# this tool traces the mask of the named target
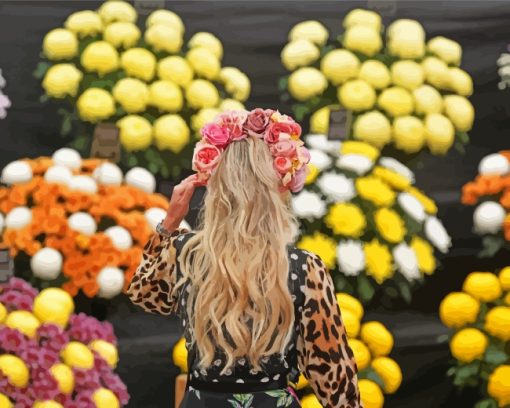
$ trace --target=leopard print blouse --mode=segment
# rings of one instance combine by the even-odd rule
[[[291,247],[289,253],[290,266],[289,277],[289,287],[295,303],[296,328],[295,335],[288,347],[288,355],[284,358],[284,368],[281,362],[275,366],[268,362],[268,368],[261,373],[253,372],[247,367],[236,367],[235,377],[231,378],[220,376],[222,359],[215,361],[215,366],[209,370],[189,368],[191,373],[202,380],[227,383],[231,380],[236,382],[265,381],[290,374],[293,364],[305,375],[323,407],[330,408],[361,408],[360,397],[357,382],[357,369],[353,354],[348,344],[345,330],[336,299],[332,280],[323,262],[317,255]],[[193,341],[186,327],[187,318],[180,305],[186,304],[186,286],[181,287],[179,291],[174,290],[179,274],[178,253],[190,235],[186,230],[178,229],[169,237],[154,233],[145,246],[142,260],[126,293],[133,302],[149,312],[166,315],[177,312],[183,322],[188,349]],[[268,378],[267,372],[270,366],[273,370]]]

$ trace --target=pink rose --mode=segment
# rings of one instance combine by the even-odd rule
[[[220,148],[223,148],[230,143],[230,135],[228,129],[219,125],[215,123],[209,123],[202,127],[201,132],[202,137],[211,144]]]
[[[246,133],[244,131],[243,127],[245,123],[248,116],[248,112],[240,110],[229,110],[231,111],[226,111],[218,115],[217,118],[218,124],[227,129],[230,135],[231,141],[236,141],[241,140],[247,137]]]
[[[193,159],[193,170],[204,173],[211,173],[219,162],[221,151],[215,146],[201,141],[197,143],[194,150]]]
[[[264,136],[264,132],[270,122],[270,118],[274,111],[269,109],[263,110],[265,109],[257,108],[249,112],[245,125],[245,130],[250,136],[255,137],[261,138]]]
[[[304,186],[308,172],[308,166],[304,165],[293,175],[293,176],[289,185],[290,190],[295,193],[301,191]]]
[[[305,164],[309,163],[311,158],[310,152],[309,151],[306,147],[302,146],[301,145],[298,149],[298,157],[301,162]]]
[[[276,143],[270,146],[270,149],[273,156],[277,156],[290,157],[294,156],[296,151],[296,147],[294,142],[290,140],[281,140]]]
[[[278,142],[280,139],[284,140],[288,140],[291,136],[293,131],[293,127],[291,123],[271,123],[266,130],[264,137],[265,142],[270,144]]]
[[[292,167],[292,162],[289,158],[285,157],[276,157],[274,160],[274,166],[277,172],[282,175],[286,174]]]

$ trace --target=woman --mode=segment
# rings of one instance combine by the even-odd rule
[[[181,318],[188,350],[188,390],[180,407],[300,407],[287,381],[296,381],[299,370],[305,374],[322,405],[329,408],[357,408],[361,406],[356,374],[357,370],[341,319],[332,281],[324,264],[318,256],[291,246],[298,225],[289,208],[290,191],[297,192],[303,187],[310,155],[299,138],[302,129],[291,118],[270,110],[256,109],[250,112],[233,111],[222,114],[201,129],[202,139],[195,148],[193,167],[197,172],[174,188],[167,215],[145,247],[142,261],[128,290],[131,300],[150,312],[164,314],[177,313]],[[193,233],[177,228],[187,213],[195,187],[207,183],[207,192],[201,214],[201,226]]]

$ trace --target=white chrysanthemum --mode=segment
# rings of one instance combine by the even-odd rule
[[[125,250],[131,248],[133,244],[131,235],[128,230],[123,227],[119,226],[114,226],[107,228],[104,232],[110,239],[115,247],[120,250]]]
[[[149,193],[154,193],[156,186],[156,180],[152,173],[150,173],[147,169],[140,167],[134,167],[125,174],[125,183],[138,188],[143,191]]]
[[[326,205],[325,203],[318,194],[304,190],[303,190],[298,194],[292,197],[292,208],[294,212],[298,217],[303,218],[321,218],[325,215],[326,211]]]
[[[54,164],[68,167],[72,169],[77,169],[81,167],[82,160],[79,152],[74,149],[68,148],[61,148],[53,153],[52,157]]]
[[[340,169],[351,171],[355,173],[360,176],[366,174],[373,166],[373,161],[368,157],[363,155],[355,154],[346,154],[339,157],[336,162],[336,166]]]
[[[480,161],[478,169],[479,173],[483,175],[503,175],[507,174],[510,170],[510,164],[506,158],[502,155],[498,153],[494,153],[486,156]]]
[[[330,199],[339,202],[343,202],[351,200],[355,195],[355,190],[353,181],[342,174],[329,173],[325,173],[318,180],[317,184],[323,193]]]
[[[110,299],[116,296],[122,292],[124,285],[124,274],[122,270],[118,268],[114,267],[104,267],[99,273],[97,277],[97,281],[99,288],[98,296],[103,298]]]
[[[68,185],[71,190],[76,190],[87,193],[94,194],[96,193],[98,188],[97,184],[93,178],[89,176],[83,175],[78,175],[72,177]]]
[[[317,167],[320,171],[322,171],[331,165],[332,160],[327,154],[320,150],[315,149],[311,149],[309,150],[310,154],[310,163]]]
[[[32,220],[32,212],[28,207],[24,206],[20,206],[14,208],[6,214],[5,223],[6,228],[15,229],[21,229],[28,225]]]
[[[68,224],[71,229],[77,231],[82,234],[87,236],[91,236],[96,232],[97,228],[96,223],[94,219],[89,213],[83,212],[78,212],[71,215],[68,219]]]
[[[415,176],[413,172],[406,166],[397,160],[393,158],[389,157],[381,157],[378,163],[381,166],[394,171],[405,177],[414,185],[415,180]]]
[[[340,141],[336,141],[328,140],[327,136],[322,134],[309,134],[304,138],[306,143],[311,149],[315,149],[323,151],[332,154],[336,154],[340,151],[341,143]]]
[[[47,183],[54,183],[59,184],[68,185],[73,177],[73,173],[68,167],[61,165],[55,165],[48,168],[44,175],[44,178]]]
[[[120,168],[116,165],[112,163],[106,162],[99,166],[94,170],[93,175],[94,179],[100,184],[109,185],[120,185],[123,180],[123,174]]]
[[[398,196],[397,200],[400,207],[412,218],[418,222],[422,223],[425,220],[426,214],[424,207],[420,201],[417,198],[410,194],[405,192],[401,192]]]
[[[416,254],[413,249],[403,242],[398,245],[394,247],[392,251],[396,266],[399,271],[408,281],[412,281],[420,278],[419,266]]]
[[[488,201],[478,205],[474,212],[473,217],[474,229],[478,234],[495,233],[501,230],[506,214],[505,210],[498,202]]]
[[[425,234],[428,240],[439,250],[444,253],[448,252],[448,251],[451,246],[451,238],[448,234],[446,230],[441,222],[437,217],[433,216],[427,216],[424,227]]]
[[[347,276],[357,276],[365,267],[366,262],[363,247],[359,241],[349,240],[345,241],[341,241],[337,247],[337,258],[340,272],[341,272]]]
[[[20,160],[16,160],[6,165],[2,170],[0,180],[4,183],[9,185],[16,184],[24,183],[30,181],[33,177],[32,169],[28,163],[24,161]]]
[[[41,279],[46,280],[52,280],[57,278],[60,274],[62,269],[63,261],[63,257],[61,253],[55,249],[47,247],[48,248],[43,248],[36,252],[30,261],[31,270],[35,276]]]

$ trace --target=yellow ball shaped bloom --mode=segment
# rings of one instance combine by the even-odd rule
[[[385,111],[390,115],[394,117],[410,115],[413,111],[414,107],[414,102],[412,96],[409,91],[401,87],[395,86],[383,90],[378,99],[378,105]]]
[[[390,206],[394,203],[396,195],[394,191],[384,182],[375,176],[367,176],[358,178],[355,183],[357,191],[362,198],[370,201],[379,206]]]
[[[184,373],[188,372],[188,368],[187,363],[188,353],[186,347],[185,339],[182,336],[175,345],[172,351],[172,356],[174,365],[180,368],[180,372]]]
[[[324,56],[321,61],[320,68],[325,77],[334,85],[338,85],[343,83],[346,81],[357,77],[360,67],[360,61],[353,53],[347,50],[339,49],[331,51]]]
[[[43,52],[47,58],[54,61],[70,59],[76,56],[78,52],[78,41],[75,34],[71,31],[66,29],[57,28],[52,30],[45,35],[43,42]]]
[[[50,372],[53,377],[57,381],[60,392],[66,394],[70,394],[73,392],[75,383],[74,379],[74,375],[72,369],[68,366],[61,363],[57,363],[50,368]]]
[[[129,22],[125,22],[119,21],[111,24],[106,27],[103,33],[103,39],[109,43],[113,46],[117,48],[123,48],[125,49],[133,47],[137,43],[141,36],[141,33],[138,27],[134,24]]]
[[[169,10],[164,9],[160,9],[151,13],[148,17],[146,23],[147,27],[150,27],[154,25],[166,25],[175,28],[183,35],[185,28],[181,18],[175,13]]]
[[[343,106],[347,109],[355,111],[362,111],[371,109],[375,103],[376,99],[376,94],[374,88],[364,80],[357,79],[346,82],[338,90],[338,99]]]
[[[391,125],[387,117],[378,111],[371,111],[358,116],[353,127],[353,134],[354,138],[358,139],[371,144],[379,148],[381,148],[391,140]]]
[[[12,408],[14,407],[12,403],[9,398],[5,395],[0,393],[0,408]]]
[[[212,34],[208,32],[196,32],[187,43],[190,48],[195,48],[199,47],[208,49],[209,51],[213,53],[218,60],[221,60],[223,55],[223,47],[221,41],[217,37]]]
[[[118,0],[109,0],[101,5],[98,10],[98,14],[102,19],[105,24],[108,24],[116,22],[125,22],[132,23],[136,22],[137,17],[137,13],[135,9],[132,5],[127,2]]]
[[[29,381],[30,373],[28,368],[26,364],[19,357],[9,354],[0,355],[0,370],[3,374],[8,379],[9,383],[17,387],[23,388],[27,385]]]
[[[375,147],[371,145],[364,142],[348,140],[348,141],[343,142],[340,148],[340,153],[343,155],[351,154],[355,154],[362,155],[367,157],[373,161],[377,160],[381,152]]]
[[[450,349],[454,358],[464,363],[469,363],[477,359],[481,359],[488,345],[488,341],[487,336],[477,329],[473,328],[466,328],[462,329],[454,335],[450,343]]]
[[[133,48],[124,52],[121,56],[121,66],[125,71],[128,76],[132,76],[143,80],[147,82],[152,80],[154,76],[156,67],[156,58],[151,52],[143,48]]]
[[[94,36],[102,32],[103,28],[103,23],[101,18],[96,12],[89,10],[85,10],[83,11],[79,11],[72,14],[67,18],[64,24],[65,27],[80,37],[80,38],[88,36]]]
[[[219,106],[219,110],[223,112],[223,111],[232,110],[245,110],[245,106],[240,102],[234,99],[228,98],[222,101]]]
[[[6,308],[3,303],[0,303],[0,323],[3,323],[5,320],[8,314],[8,312]]]
[[[94,123],[108,118],[115,113],[115,103],[111,94],[103,89],[97,88],[89,88],[80,95],[77,101],[77,107],[82,120]]]
[[[186,88],[185,95],[189,106],[195,109],[207,108],[211,108],[215,107],[219,104],[220,98],[217,88],[210,82],[206,80],[200,79],[196,79],[191,82]]]
[[[349,12],[344,18],[343,23],[344,28],[349,28],[360,25],[369,27],[378,32],[380,31],[382,26],[381,21],[381,16],[377,13],[373,11],[362,9],[354,9]]]
[[[315,96],[321,95],[327,87],[327,81],[323,74],[318,69],[310,67],[304,67],[298,69],[290,75],[288,82],[288,88],[291,95],[299,101],[305,101]]]
[[[178,29],[170,26],[159,24],[148,27],[144,35],[144,41],[156,51],[161,51],[171,53],[176,53],[181,50],[183,43],[182,33],[180,33]]]
[[[429,275],[433,273],[436,268],[436,261],[434,255],[434,250],[430,243],[419,237],[416,236],[412,238],[410,245],[414,251],[416,255],[418,262],[419,270],[425,274]]]
[[[422,121],[414,116],[399,116],[393,122],[393,131],[392,133],[394,142],[396,147],[408,153],[415,153],[422,149],[425,143],[425,129]]]
[[[251,89],[251,85],[248,76],[238,69],[234,67],[225,67],[221,69],[220,75],[220,79],[223,83],[226,90],[233,98],[239,101],[243,102],[247,100],[250,94]]]
[[[199,110],[196,114],[191,117],[191,127],[196,133],[206,124],[213,121],[217,115],[221,112],[219,109],[211,108],[205,108]]]
[[[452,90],[458,94],[466,97],[470,96],[473,92],[473,81],[471,77],[468,73],[463,70],[459,68],[454,67],[449,69],[449,79],[448,88]]]
[[[441,113],[443,110],[443,99],[440,93],[436,89],[429,85],[422,85],[413,91],[413,95],[414,99],[415,109],[418,114],[422,114]]]
[[[407,232],[404,221],[402,219],[398,214],[398,213],[391,209],[382,207],[376,210],[374,214],[374,220],[378,231],[381,236],[388,242],[394,244],[400,243],[404,238]]]
[[[172,152],[177,154],[181,152],[184,147],[190,143],[190,131],[187,124],[181,116],[174,114],[168,114],[160,117],[154,122],[154,141],[159,150],[171,150]]]
[[[469,294],[475,298],[483,302],[491,302],[499,298],[502,293],[501,286],[497,277],[497,276],[489,272],[471,272],[466,278],[463,285],[463,291]]]
[[[290,42],[298,40],[307,40],[319,46],[322,46],[326,43],[329,36],[329,33],[325,26],[318,21],[314,20],[310,20],[306,21],[303,21],[295,25],[291,30],[288,37]]]
[[[392,335],[383,324],[377,321],[373,321],[362,324],[360,335],[362,341],[367,345],[374,357],[386,356],[391,353],[394,344],[394,340]]]
[[[446,154],[453,144],[455,137],[455,130],[453,124],[448,118],[440,114],[428,114],[425,119],[425,136],[428,147],[433,154]]]
[[[460,65],[461,60],[462,56],[462,49],[459,43],[447,38],[441,36],[437,36],[429,40],[427,44],[427,49],[430,53],[434,54],[448,64]]]
[[[318,47],[309,40],[299,39],[288,43],[283,49],[281,53],[281,59],[283,64],[286,69],[292,71],[300,67],[307,66],[313,63],[319,59],[320,53]]]
[[[410,19],[398,19],[391,23],[388,27],[386,31],[388,38],[399,37],[408,37],[406,36],[417,37],[423,40],[425,37],[425,31],[422,25],[418,21]]]
[[[445,112],[448,117],[452,122],[454,126],[458,131],[462,132],[466,132],[472,129],[475,114],[473,106],[469,100],[462,96],[456,95],[447,95],[444,99]]]
[[[422,67],[424,71],[425,77],[426,82],[437,88],[442,89],[447,89],[450,84],[450,72],[447,64],[443,61],[435,57],[426,57],[421,63]]]
[[[119,65],[119,57],[115,48],[109,43],[105,41],[98,41],[90,44],[86,47],[81,55],[81,64],[88,72],[96,72],[100,75],[104,75],[118,69]]]
[[[220,61],[214,54],[214,53],[207,49],[202,47],[198,47],[190,49],[186,55],[187,60],[197,75],[206,79],[211,80],[216,79],[220,73],[221,67]]]
[[[323,134],[327,134],[329,129],[330,111],[329,105],[321,108],[313,113],[310,118],[310,129],[312,133]]]
[[[384,386],[384,392],[388,394],[392,394],[396,392],[400,386],[402,381],[402,372],[400,366],[392,359],[388,357],[378,357],[373,360],[371,365],[374,370],[379,376],[383,380]]]
[[[306,394],[301,400],[301,407],[304,408],[322,408],[322,405],[314,394]]]
[[[498,277],[501,287],[504,291],[509,291],[510,289],[510,266],[508,266],[500,270]]]
[[[159,61],[157,69],[158,75],[160,79],[171,81],[177,84],[182,87],[186,87],[192,80],[194,75],[193,70],[190,64],[183,58],[179,56],[169,56]]]
[[[484,328],[488,333],[497,338],[506,342],[506,341],[510,340],[510,307],[504,306],[498,306],[493,308],[489,311],[485,317],[485,324]]]
[[[58,288],[46,288],[39,293],[34,300],[33,307],[34,315],[43,323],[52,323],[60,326],[64,329],[66,327],[70,317],[74,311],[74,302],[72,297],[65,290]]]
[[[424,74],[423,69],[420,64],[414,61],[408,60],[404,60],[402,61],[398,61],[392,64],[391,69],[391,74],[392,80],[395,85],[400,86],[409,90],[413,90],[419,87],[423,84],[424,80]]]
[[[384,405],[384,396],[379,386],[374,382],[370,380],[366,379],[361,379],[358,383],[360,394],[362,404],[364,408],[382,408]]]
[[[138,79],[137,78],[129,78],[124,78],[118,81],[115,85],[112,92],[115,99],[127,113],[136,113],[145,111],[149,102],[150,96],[149,89],[146,84]]]
[[[117,121],[117,125],[120,129],[120,141],[125,150],[130,152],[143,150],[151,145],[153,136],[153,130],[150,122],[143,117],[136,115],[128,115]]]
[[[356,25],[347,29],[344,34],[343,41],[344,47],[352,51],[355,51],[371,57],[380,51],[382,47],[382,40],[379,32],[369,26],[361,25]]]
[[[85,344],[75,341],[71,341],[63,348],[60,354],[65,364],[71,367],[83,369],[91,369],[94,365],[94,358],[93,354]]]
[[[501,407],[507,406],[510,402],[510,365],[499,365],[490,375],[488,380],[487,389],[488,394],[492,397],[498,402],[498,406]]]
[[[366,262],[366,273],[374,278],[379,285],[393,276],[394,272],[391,253],[386,245],[380,243],[376,238],[371,241],[366,243],[363,248],[364,250]]]
[[[47,95],[54,98],[63,98],[68,95],[73,97],[77,94],[79,86],[83,76],[82,72],[76,68],[74,64],[56,64],[48,69],[43,80],[42,85]]]
[[[179,86],[170,81],[164,80],[160,80],[152,83],[149,88],[150,98],[150,104],[161,111],[172,112],[176,112],[182,109],[183,105],[183,97],[182,92]]]
[[[367,60],[361,64],[359,71],[359,78],[364,80],[377,89],[383,89],[389,86],[391,82],[391,77],[390,72],[385,64],[377,60]]]
[[[98,339],[92,341],[89,345],[90,349],[96,352],[107,362],[110,367],[115,368],[117,365],[119,359],[117,347],[113,344],[104,340]]]
[[[476,322],[480,308],[480,304],[479,301],[468,294],[460,292],[452,292],[445,297],[440,304],[439,313],[442,322],[447,326],[451,328],[460,328],[466,325]]]
[[[426,212],[433,215],[437,213],[438,210],[436,205],[435,202],[421,191],[415,187],[410,187],[407,192],[414,196],[424,207]]]
[[[111,390],[104,388],[100,388],[94,391],[91,398],[94,402],[97,408],[120,408],[120,403],[117,397]]]
[[[341,315],[345,327],[346,333],[349,338],[356,338],[358,335],[360,328],[360,323],[359,319],[355,316],[355,314],[350,311],[346,309],[347,310],[343,310]]]
[[[398,35],[392,36],[388,39],[387,43],[387,47],[390,54],[397,57],[404,59],[418,59],[422,58],[425,54],[425,45],[424,38],[419,35],[415,34],[409,35]]]
[[[332,230],[334,234],[357,238],[364,233],[366,225],[366,220],[364,215],[360,208],[354,204],[350,203],[337,203],[332,205],[324,219],[325,224]]]
[[[361,341],[357,339],[352,338],[347,341],[354,355],[355,360],[357,365],[358,371],[362,371],[369,366],[371,359],[370,351],[365,344]]]
[[[303,236],[297,244],[298,248],[311,252],[318,255],[329,269],[331,269],[335,266],[336,258],[336,250],[337,244],[335,240],[326,235],[316,231],[313,235],[309,235]]]
[[[345,310],[349,310],[355,315],[358,320],[362,319],[364,314],[364,310],[362,304],[354,297],[346,293],[336,293],[336,299],[341,311]]]
[[[47,400],[45,401],[36,401],[32,407],[33,408],[63,408],[65,407],[61,404],[55,401],[51,400]]]
[[[372,174],[379,178],[388,184],[388,185],[397,190],[406,190],[411,184],[410,179],[395,171],[391,169],[380,166],[375,166]]]
[[[4,324],[8,327],[19,331],[29,337],[35,337],[37,330],[41,323],[39,321],[31,312],[23,310],[15,310],[8,314],[5,320]]]

